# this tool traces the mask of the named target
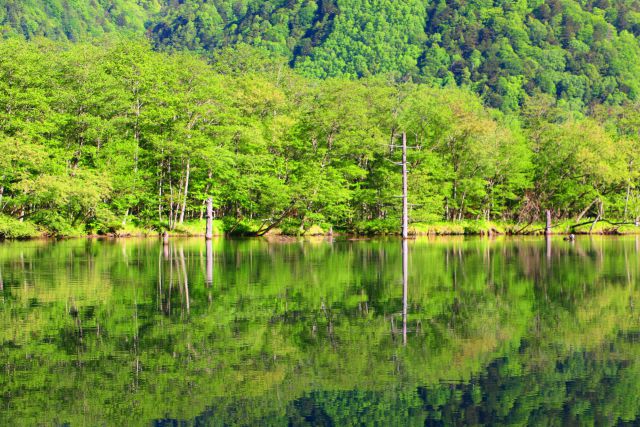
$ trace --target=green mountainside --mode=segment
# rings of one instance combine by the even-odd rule
[[[393,73],[398,77],[445,85],[452,84],[467,85],[482,95],[488,105],[507,111],[517,111],[525,98],[538,92],[547,93],[565,102],[573,109],[584,109],[596,103],[616,104],[637,98],[640,91],[640,2],[629,0],[476,1],[374,0],[274,0],[266,1],[244,0],[98,0],[90,2],[54,0],[0,0],[0,27],[5,35],[18,33],[30,38],[42,36],[58,39],[78,40],[113,32],[146,34],[157,48],[162,50],[189,49],[207,53],[240,42],[264,48],[283,57],[306,75],[323,78],[337,76],[364,77],[381,73]]]
[[[143,33],[145,29],[145,23],[154,15],[159,12],[161,0],[93,0],[89,1],[77,0],[0,0],[0,31],[5,35],[20,33],[28,38],[42,36],[58,40],[68,39],[76,41],[113,32]]]

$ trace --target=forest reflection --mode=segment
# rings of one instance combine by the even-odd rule
[[[133,416],[141,425],[157,420],[222,420],[222,424],[301,424],[324,419],[336,424],[359,422],[395,423],[409,417],[418,424],[505,423],[515,420],[544,423],[559,417],[569,423],[613,424],[635,420],[640,410],[640,327],[637,314],[640,243],[637,237],[612,238],[580,237],[573,243],[556,238],[531,238],[379,240],[304,240],[282,243],[256,239],[230,240],[172,239],[167,246],[156,239],[40,241],[0,243],[0,355],[3,364],[1,425],[20,418],[26,424],[126,424]]]

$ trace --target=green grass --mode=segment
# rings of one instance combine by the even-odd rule
[[[481,235],[504,234],[544,234],[544,222],[536,222],[528,225],[509,222],[476,220],[448,221],[410,224],[409,231],[411,235]],[[0,239],[26,239],[47,236],[70,237],[83,237],[87,235],[86,231],[69,227],[42,227],[28,221],[21,222],[11,217],[0,214]],[[336,233],[376,236],[377,235],[400,235],[400,225],[398,220],[379,219],[358,222],[348,229],[336,229]],[[229,232],[234,235],[253,235],[259,228],[262,223],[255,221],[243,221],[236,226],[235,220],[229,218],[213,220],[213,236],[222,236]],[[295,221],[284,221],[279,228],[272,229],[269,234],[275,235],[298,236],[326,235],[331,228],[330,224],[313,224],[306,227],[303,232],[300,228],[300,223]],[[599,221],[592,230],[592,234],[640,234],[640,228],[632,224],[614,224],[604,221]],[[574,220],[565,220],[553,223],[553,234],[588,234],[592,225],[588,218],[582,220],[582,224],[577,227]],[[176,236],[194,236],[205,235],[206,220],[192,220],[176,227],[169,235]],[[118,236],[151,236],[159,234],[157,230],[148,226],[139,226],[131,222],[114,234]]]
[[[132,222],[128,222],[124,227],[120,227],[114,234],[118,237],[138,236],[142,236],[157,235],[158,233],[157,231],[149,227],[144,227],[136,225]]]
[[[581,225],[576,226],[575,221],[568,220],[566,221],[562,221],[556,224],[554,222],[553,232],[560,234],[574,233],[579,234],[587,234],[590,232],[593,234],[640,234],[640,227],[637,227],[633,224],[615,224],[619,221],[610,221],[613,223],[606,221],[598,221],[592,229],[591,229],[593,218],[585,218],[580,221]]]
[[[206,230],[206,219],[201,220],[194,220],[188,221],[180,225],[176,226],[176,228],[169,233],[170,235],[195,236],[200,235],[204,235]],[[226,230],[224,221],[215,219],[217,220],[213,220],[213,236],[219,236],[224,235]]]
[[[416,235],[478,235],[505,234],[512,231],[513,227],[507,224],[482,220],[462,220],[464,221],[424,223],[417,223],[409,225],[409,233]]]

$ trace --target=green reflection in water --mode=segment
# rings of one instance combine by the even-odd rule
[[[156,240],[72,240],[52,243],[43,241],[0,243],[0,424],[140,425],[173,423],[177,419],[193,424],[302,425],[396,424],[400,425],[505,424],[584,424],[613,425],[637,419],[640,408],[639,240],[635,238],[583,238],[574,243],[540,239],[422,239],[409,242],[406,344],[403,339],[402,243],[396,240],[272,243],[262,240],[215,240],[209,248],[202,239],[174,240],[165,248]]]

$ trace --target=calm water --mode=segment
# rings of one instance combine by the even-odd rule
[[[208,247],[202,239],[174,240],[165,250],[157,240],[79,241],[0,243],[0,425],[351,425],[355,424],[402,425],[522,424],[541,425],[616,425],[634,423],[640,415],[640,238],[580,238],[574,243],[540,239],[423,239],[409,242],[407,286],[403,291],[402,244],[397,240],[271,243],[261,240],[216,240]]]

